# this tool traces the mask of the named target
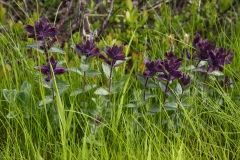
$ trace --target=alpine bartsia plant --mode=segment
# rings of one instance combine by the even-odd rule
[[[38,70],[43,74],[48,76],[44,79],[48,82],[52,79],[52,76],[56,75],[60,75],[66,72],[68,70],[65,68],[57,66],[57,62],[55,60],[53,56],[52,56],[49,61],[47,65],[44,65],[40,67],[37,66],[34,68]],[[53,73],[51,72],[51,68],[52,66]]]
[[[88,60],[95,56],[97,56],[101,53],[100,52],[99,48],[96,47],[92,38],[91,38],[88,40],[80,46],[81,45],[77,44],[76,45],[74,49],[79,56],[85,56],[86,58],[86,62],[87,64]]]
[[[87,73],[89,70],[89,65],[88,63],[90,59],[101,54],[100,50],[96,46],[96,45],[91,37],[88,40],[82,43],[82,45],[77,44],[74,46],[74,50],[78,55],[80,59],[81,63],[80,64],[80,68],[83,73],[82,90],[83,96],[85,96],[85,92],[87,87],[86,84],[86,79]],[[75,91],[70,95],[78,95],[75,93],[80,93]],[[92,89],[91,88],[88,84],[88,88]],[[84,105],[85,107],[85,103],[83,103]],[[77,90],[79,90],[78,88]]]
[[[110,103],[110,98],[112,82],[113,73],[113,69],[123,63],[126,59],[125,55],[121,52],[123,52],[124,45],[122,45],[119,47],[115,44],[114,43],[113,47],[107,46],[105,46],[104,50],[108,57],[108,58],[101,54],[98,56],[102,59],[110,66],[110,70],[108,86],[108,95],[109,93],[108,98],[109,102],[108,103],[108,108]]]
[[[143,76],[147,78],[146,79],[144,86],[143,100],[146,100],[146,90],[149,78],[151,78],[158,72],[163,72],[164,70],[163,66],[162,65],[162,61],[159,59],[155,61],[150,61],[146,58],[144,58],[144,63],[146,67],[146,71],[143,72]]]
[[[223,71],[224,67],[224,64],[231,64],[232,58],[233,58],[232,56],[233,52],[232,51],[228,51],[228,53],[226,53],[226,49],[224,48],[219,48],[221,49],[213,50],[209,51],[209,57],[208,62],[209,66],[208,71],[209,73],[213,72],[217,67],[219,70],[219,71]]]
[[[105,56],[101,55],[98,56],[105,61],[111,68],[113,68],[121,64],[122,63],[115,63],[120,60],[121,61],[125,61],[125,57],[126,59],[125,55],[122,54],[124,46],[122,44],[119,48],[118,46],[114,44],[112,48],[108,46],[105,46],[104,50],[108,57],[107,59]]]
[[[29,31],[28,38],[33,38],[35,40],[43,40],[50,37],[53,38],[59,33],[56,28],[52,27],[51,26],[48,22],[46,18],[44,17],[42,18],[41,18],[39,22],[35,22],[34,25],[35,26],[30,25],[26,25],[24,28],[28,33]]]
[[[28,32],[28,38],[32,38],[36,41],[32,44],[28,44],[27,46],[32,48],[46,55],[46,60],[47,64],[45,65],[40,66],[36,66],[35,69],[39,70],[41,73],[47,76],[43,81],[39,81],[40,84],[51,91],[51,95],[45,96],[44,100],[42,100],[38,102],[38,106],[42,106],[41,105],[53,103],[53,115],[55,119],[55,121],[58,125],[59,120],[58,119],[58,114],[59,106],[57,106],[55,102],[55,98],[58,90],[59,95],[63,94],[67,89],[69,85],[69,84],[63,81],[54,78],[56,74],[57,75],[60,75],[66,72],[68,69],[61,67],[57,66],[57,63],[52,55],[50,58],[49,54],[50,52],[54,52],[64,54],[66,53],[60,48],[56,47],[53,46],[57,39],[56,36],[59,32],[56,27],[51,27],[51,25],[50,25],[45,17],[42,17],[39,22],[35,22],[34,25],[27,25],[23,28]],[[61,108],[61,115],[63,115],[63,108]],[[57,91],[53,89],[57,87]]]
[[[50,25],[45,17],[42,17],[39,22],[35,22],[34,25],[35,26],[30,25],[26,25],[24,28],[29,34],[28,33],[28,38],[32,38],[35,40],[35,44],[27,45],[30,47],[35,48],[33,49],[38,49],[43,50],[43,52],[44,54],[45,52],[47,61],[49,61],[49,57],[48,53],[51,48],[52,48],[53,44],[57,41],[56,36],[59,32],[56,27],[51,27],[51,25]]]

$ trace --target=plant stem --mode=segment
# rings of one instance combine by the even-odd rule
[[[52,81],[51,83],[51,90],[53,102],[54,112],[54,114],[58,114],[58,110],[55,102],[55,98],[54,89],[52,85]]]
[[[167,96],[166,92],[168,91],[169,81],[168,79],[167,82],[164,93],[164,97],[163,104],[165,103],[166,99],[166,94]],[[163,106],[163,108],[164,108],[164,107]]]
[[[146,98],[146,89],[149,78],[150,77],[147,77],[145,82],[144,87],[143,99],[145,102]]]
[[[178,105],[176,111],[175,117],[174,118],[174,122],[176,119],[180,108],[180,104],[179,105],[178,103]],[[182,94],[183,96],[184,91],[184,87],[182,86],[181,85],[182,89]],[[182,97],[181,97],[179,101],[179,104],[180,102],[181,104],[182,100]]]
[[[196,69],[197,68],[201,61],[202,60],[199,60],[196,65]]]
[[[83,100],[85,97],[85,93],[86,79],[86,71],[84,71],[83,76],[82,89],[83,97],[84,95]],[[85,66],[87,63],[87,58],[85,61]],[[83,106],[85,109],[85,103],[84,101]]]
[[[108,96],[108,100],[107,107],[111,106],[110,105],[110,97],[112,82],[112,76],[114,67],[113,66],[113,62],[111,63],[110,74],[108,86],[108,94],[109,92]]]

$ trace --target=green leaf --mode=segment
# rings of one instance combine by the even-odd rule
[[[164,106],[165,110],[171,111],[169,110],[174,111],[177,109],[178,105],[176,102],[168,102],[164,104]]]
[[[127,104],[123,107],[134,108],[136,107],[136,104],[130,103],[128,104]]]
[[[210,75],[221,76],[225,75],[223,73],[223,72],[216,70],[212,72],[211,71]]]
[[[97,89],[94,93],[94,94],[101,95],[109,95],[109,92],[104,88],[101,87]]]
[[[88,70],[89,69],[89,65],[87,64],[82,64],[81,62],[80,67],[83,72],[84,72]]]
[[[178,82],[176,88],[176,93],[179,95],[183,94],[182,93],[182,87]]]
[[[38,45],[34,43],[32,44],[25,45],[28,46],[26,47],[32,48],[41,53],[45,53],[44,50],[40,49]]]
[[[111,68],[110,67],[107,63],[103,62],[102,63],[102,67],[105,74],[108,79],[110,76],[110,72]]]
[[[90,76],[91,77],[102,74],[100,71],[94,70],[90,70],[86,71],[86,76]]]
[[[11,111],[5,116],[10,119],[15,118],[18,114],[17,115],[16,111]]]
[[[44,100],[41,100],[37,102],[37,106],[41,106],[45,104],[49,104],[53,102],[52,95],[47,95],[49,96],[45,96]]]
[[[28,102],[28,94],[25,92],[21,91],[17,94],[16,101],[17,103],[22,106]]]
[[[66,82],[59,79],[56,79],[56,83],[58,88],[63,88],[71,86]]]
[[[118,66],[125,62],[127,60],[117,60],[114,65],[114,67]]]
[[[3,89],[2,93],[3,91],[3,95],[6,101],[10,103],[14,101],[15,101],[15,100],[17,96],[18,92],[15,88],[14,90]]]
[[[152,88],[159,88],[159,87],[150,77],[148,80],[147,87]],[[137,78],[140,82],[141,84],[145,85],[146,81],[146,77],[145,77],[141,74],[136,74]]]
[[[85,87],[85,92],[87,92],[96,87],[98,85],[93,84],[89,85],[88,83]],[[82,91],[84,90],[77,88],[75,91],[71,92],[70,96],[75,96],[84,92]]]
[[[47,51],[50,52],[58,53],[62,54],[66,54],[66,52],[60,48],[58,47],[53,46]]]
[[[68,71],[71,71],[76,73],[80,75],[84,75],[83,74],[78,68],[74,67],[70,68],[68,68]]]
[[[148,111],[148,112],[155,113],[161,112],[160,111],[160,107],[153,107],[149,110]]]
[[[131,13],[128,11],[127,10],[125,16],[127,21],[131,23]]]
[[[132,0],[126,0],[126,5],[129,10],[132,10],[133,4],[132,5]]]
[[[44,87],[50,89],[51,89],[51,87],[49,82],[46,82],[44,78],[43,77],[40,81],[41,81],[40,84]],[[35,78],[34,80],[38,83],[39,83],[39,79],[40,78]]]
[[[147,87],[152,88],[159,88],[159,86],[151,79],[149,79],[148,82]]]
[[[31,95],[31,91],[32,87],[31,85],[28,81],[24,81],[24,82],[21,87],[21,91],[24,92],[29,95],[30,93]]]
[[[141,84],[145,85],[146,81],[146,77],[145,77],[141,74],[136,74],[137,78],[140,82]]]
[[[145,96],[146,100],[152,98],[157,97],[157,95],[155,94],[146,94]]]

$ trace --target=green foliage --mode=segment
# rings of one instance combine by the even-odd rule
[[[0,102],[1,118],[0,133],[1,137],[0,154],[1,159],[166,159],[240,159],[240,155],[238,151],[240,141],[238,132],[240,128],[239,73],[239,45],[240,35],[239,29],[227,21],[229,14],[221,15],[232,6],[232,0],[220,1],[216,9],[216,1],[207,1],[199,6],[199,0],[191,1],[177,15],[170,3],[162,3],[155,8],[150,9],[148,4],[138,9],[134,0],[115,0],[114,11],[109,21],[109,26],[97,45],[102,51],[106,44],[126,45],[123,52],[129,59],[126,63],[118,62],[122,64],[114,69],[113,81],[110,93],[107,88],[110,75],[110,69],[108,65],[98,58],[91,59],[88,64],[84,63],[84,57],[80,57],[72,51],[70,43],[77,43],[83,36],[78,32],[73,34],[68,46],[63,49],[56,48],[50,53],[63,61],[57,65],[67,65],[68,72],[49,82],[45,82],[45,76],[34,70],[34,66],[41,66],[46,63],[44,54],[37,54],[42,51],[35,45],[27,50],[25,44],[32,44],[32,40],[26,41],[26,32],[22,31],[23,25],[37,20],[41,15],[36,11],[34,15],[29,15],[28,22],[15,22],[7,17],[2,20],[0,39],[0,91]],[[193,49],[191,45],[195,32],[202,33],[203,37],[212,40],[221,46],[235,50],[233,64],[225,69],[224,72],[215,71],[208,75],[204,90],[203,83],[205,76],[199,76],[192,60],[184,61],[180,71],[188,72],[193,81],[190,87],[183,89],[178,81],[170,83],[166,103],[162,103],[167,84],[152,78],[148,82],[144,101],[142,97],[146,79],[142,74],[145,69],[143,61],[144,56],[153,59],[164,58],[164,53],[173,47],[176,54],[181,57],[183,48],[188,48],[191,53]],[[62,1],[57,0],[53,1],[41,1],[40,7],[49,6],[51,14],[40,9],[43,14],[57,16],[52,12]],[[89,17],[92,29],[96,29],[101,25],[100,18],[96,20]],[[231,86],[222,86],[221,81],[224,74],[230,77]],[[89,8],[93,9],[96,1],[91,1]],[[108,6],[108,1],[103,1],[102,7]],[[0,16],[4,12],[0,9]],[[56,55],[54,51],[62,53]],[[54,106],[58,109],[57,115]],[[239,19],[235,20],[239,25]],[[228,24],[228,27],[220,24]],[[239,15],[231,10],[232,13]]]

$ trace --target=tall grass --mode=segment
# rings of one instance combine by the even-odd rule
[[[111,97],[112,107],[111,115],[109,119],[105,119],[96,126],[96,117],[85,111],[81,102],[88,102],[87,109],[95,109],[96,105],[91,98],[96,98],[98,104],[102,109],[102,97],[94,94],[94,90],[87,92],[83,100],[81,95],[73,96],[69,96],[72,91],[76,88],[81,88],[82,77],[72,71],[59,77],[68,82],[70,86],[67,92],[62,96],[60,96],[55,83],[56,95],[56,104],[59,110],[59,124],[57,125],[51,115],[51,108],[45,104],[41,107],[37,107],[37,102],[50,93],[37,82],[42,78],[35,69],[34,71],[34,66],[41,65],[44,61],[44,56],[32,50],[26,49],[25,44],[22,40],[21,34],[15,33],[10,30],[5,30],[0,35],[0,90],[7,89],[15,89],[19,90],[24,81],[28,81],[32,85],[32,89],[29,106],[29,118],[25,118],[23,111],[20,106],[15,103],[10,104],[5,101],[2,92],[0,92],[0,159],[64,159],[68,160],[75,159],[137,159],[135,160],[167,159],[240,159],[239,148],[240,140],[239,135],[240,128],[239,91],[239,75],[238,70],[240,30],[236,27],[232,26],[231,34],[226,35],[223,27],[214,38],[218,44],[234,50],[234,58],[233,63],[230,67],[226,68],[226,73],[235,79],[234,89],[225,90],[218,84],[207,83],[207,87],[214,90],[216,94],[212,96],[205,96],[208,92],[196,97],[194,93],[189,93],[188,101],[191,105],[185,109],[180,102],[180,104],[184,117],[176,129],[176,122],[171,119],[166,111],[162,110],[158,113],[154,114],[143,114],[138,118],[139,114],[136,110],[125,106],[130,103],[134,96],[134,92],[139,101],[143,91],[143,87],[136,78],[135,73],[139,73],[139,60],[134,60],[132,67],[126,75],[124,83],[121,84],[121,92]],[[161,90],[153,89],[154,94],[160,95],[157,98],[150,100],[147,104],[138,109],[140,113],[156,104],[160,107],[163,96]],[[68,66],[79,66],[79,61],[72,49],[67,49],[67,56],[58,56],[58,59],[67,59],[70,57],[76,57],[66,64]],[[99,86],[103,85],[107,86],[106,78],[103,74],[93,78],[87,78],[87,83],[93,83]],[[125,75],[126,65],[115,69],[114,81],[118,80]],[[91,63],[91,67],[101,71],[101,59],[95,58]],[[165,33],[154,32],[147,29],[147,37],[151,38],[152,34],[158,34],[163,37]],[[16,116],[10,119],[6,115],[14,109]],[[158,58],[161,47],[153,53],[152,57]],[[195,90],[200,89],[195,82],[191,87]],[[215,96],[223,101],[222,105],[212,97]],[[27,56],[29,52],[33,55],[32,59]],[[161,41],[148,44],[154,46]],[[131,47],[131,41],[127,43]],[[194,31],[189,31],[192,35]]]

